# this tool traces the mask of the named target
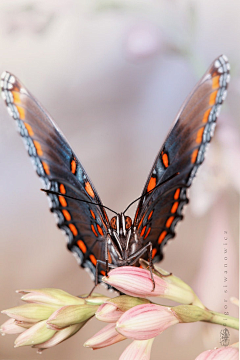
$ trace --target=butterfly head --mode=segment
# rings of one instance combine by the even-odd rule
[[[127,260],[134,250],[132,242],[132,221],[130,217],[126,216],[122,213],[118,214],[112,218],[110,222],[111,232],[111,239],[117,254],[117,259],[116,257],[115,261],[118,265],[119,266],[127,265],[128,264]]]
[[[132,221],[130,217],[129,216],[125,216],[122,212],[121,214],[118,214],[111,219],[110,224],[112,230],[116,231],[119,236],[126,236],[126,235],[131,228],[132,224]]]

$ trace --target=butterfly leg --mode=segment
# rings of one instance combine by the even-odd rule
[[[99,283],[98,279],[99,269],[99,264],[105,265],[106,269],[105,272],[105,276],[108,276],[109,269],[108,256],[108,236],[107,239],[105,241],[105,261],[99,260],[97,260],[97,262],[95,270],[95,284],[91,291],[90,292],[87,297],[91,296],[92,293]]]
[[[109,237],[111,241],[111,237],[108,235],[105,241],[105,275],[107,278],[109,270],[108,254],[108,243]]]
[[[98,272],[99,264],[104,265],[106,265],[107,266],[106,271],[106,277],[107,275],[107,268],[109,272],[109,268],[113,268],[116,267],[111,264],[107,264],[109,263],[101,260],[97,260],[96,268],[95,273],[95,283],[93,287],[89,293],[88,295],[84,296],[77,296],[80,298],[86,298],[90,297],[95,289],[99,283],[98,279],[98,275],[99,271]]]
[[[154,268],[152,260],[152,243],[150,242],[147,244],[141,249],[136,252],[128,258],[128,262],[130,259],[129,265],[131,265],[135,264],[144,253],[148,252],[149,262],[149,269],[153,286],[152,292],[154,291],[155,287],[155,282],[153,276],[153,270]]]
[[[97,261],[97,262],[95,270],[95,283],[93,287],[89,293],[88,295],[84,296],[77,296],[80,298],[86,298],[90,297],[97,286],[99,284],[98,279],[98,270],[99,264],[105,264],[104,261],[98,260]]]
[[[172,272],[168,273],[169,274],[164,274],[159,271],[155,268],[154,269],[154,265],[153,268],[156,273],[162,277],[167,277],[172,275]]]

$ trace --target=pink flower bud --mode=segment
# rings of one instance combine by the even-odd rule
[[[153,283],[151,279],[150,272],[147,270],[135,267],[123,266],[124,267],[119,267],[110,271],[107,277],[103,277],[103,281],[108,284],[116,288],[127,295],[134,296],[144,297],[149,296],[155,296],[164,295],[167,288],[167,284],[162,278],[154,276],[155,285],[155,289],[153,293]]]
[[[143,305],[139,305],[132,308],[123,314],[116,324],[116,330],[124,336],[130,338],[140,340],[145,340],[150,339],[155,337],[166,329],[172,325],[179,323],[179,321],[175,314],[170,308],[158,305],[152,304],[145,304]]]
[[[108,277],[103,277],[102,281],[116,288],[120,291],[128,295],[136,297],[149,297],[158,296],[170,299],[185,304],[190,304],[194,302],[195,295],[190,288],[184,288],[175,284],[171,280],[171,276],[162,278],[153,274],[155,284],[155,288],[153,292],[153,280],[152,282],[150,271],[136,267],[128,266],[122,266],[124,267],[119,267],[110,271]]]
[[[143,340],[134,340],[125,350],[120,357],[119,360],[150,360],[150,356],[152,344],[154,340],[154,337],[153,339]]]
[[[16,334],[21,333],[26,330],[24,327],[18,325],[13,318],[8,319],[6,322],[1,325],[1,331],[2,335],[9,334]],[[31,324],[28,326],[32,326],[32,324]]]
[[[46,304],[53,305],[61,306],[68,305],[76,305],[83,304],[85,303],[84,299],[79,298],[72,295],[64,291],[59,289],[45,288],[41,289],[17,290],[17,294],[18,293],[24,294],[21,299],[24,301],[29,302]]]
[[[93,348],[94,350],[97,349],[105,347],[121,341],[125,339],[125,337],[117,332],[115,329],[115,323],[113,324],[109,324],[102,329],[92,337],[90,339],[85,342],[84,346]]]
[[[120,310],[119,310],[117,306],[111,303],[104,303],[106,304],[102,304],[98,309],[95,315],[98,320],[110,323],[116,323],[116,322],[121,316],[124,312]]]
[[[209,350],[205,351],[198,356],[195,360],[238,360],[239,358],[239,349],[235,347],[227,346],[228,347],[217,348],[219,349]]]

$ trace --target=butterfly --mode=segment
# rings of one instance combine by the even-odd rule
[[[160,261],[163,257],[163,248],[167,241],[175,236],[175,227],[178,221],[183,220],[182,209],[188,203],[187,190],[191,185],[199,167],[203,162],[207,146],[212,138],[217,118],[222,104],[226,96],[226,92],[230,78],[230,67],[226,56],[222,55],[215,60],[183,104],[177,116],[174,124],[158,154],[149,175],[138,203],[137,209],[133,220],[125,214],[129,207],[121,214],[116,213],[110,220],[97,192],[83,167],[63,135],[54,123],[50,116],[36,99],[22,84],[16,77],[8,72],[3,73],[1,79],[2,96],[10,114],[16,122],[19,132],[23,139],[38,176],[43,180],[47,194],[51,201],[51,211],[57,215],[59,228],[66,232],[68,239],[67,247],[75,256],[82,267],[90,270],[96,284],[102,279],[109,267],[128,265],[136,265],[140,257],[156,261]]]

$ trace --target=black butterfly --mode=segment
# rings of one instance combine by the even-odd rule
[[[125,215],[127,208],[122,214],[117,214],[109,221],[105,208],[102,204],[99,196],[84,169],[69,145],[48,114],[38,102],[14,76],[7,72],[2,73],[2,95],[10,114],[17,123],[19,131],[25,143],[29,155],[33,161],[37,174],[44,181],[48,196],[51,200],[51,211],[58,215],[58,227],[65,230],[68,236],[68,247],[77,257],[82,267],[89,268],[96,282],[100,282],[108,267],[112,267],[136,264],[140,256],[147,259],[147,251],[154,262],[162,259],[162,249],[167,240],[175,236],[174,229],[178,221],[183,219],[182,208],[188,201],[186,193],[199,167],[203,161],[206,148],[212,137],[221,105],[226,95],[226,91],[230,77],[229,72],[230,67],[226,56],[222,55],[216,59],[184,103],[177,117],[174,125],[161,148],[153,165],[139,201],[134,220]]]

